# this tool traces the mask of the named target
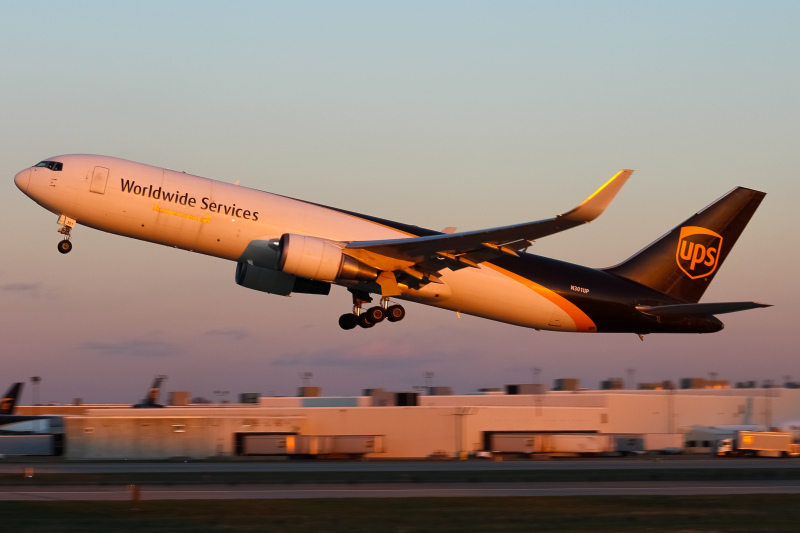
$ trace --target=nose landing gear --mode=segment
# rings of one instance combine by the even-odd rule
[[[58,251],[63,254],[69,253],[72,249],[73,245],[72,245],[71,241],[65,238],[65,239],[59,242],[58,245]]]
[[[64,235],[64,239],[58,243],[58,251],[63,254],[67,254],[71,251],[73,246],[70,240],[71,230],[75,225],[76,221],[62,214],[59,218],[58,222],[61,226],[57,232]]]
[[[351,290],[353,297],[353,312],[341,315],[339,319],[339,324],[342,329],[347,330],[353,329],[357,326],[364,328],[371,328],[376,324],[386,319],[390,322],[396,322],[403,319],[405,315],[405,311],[403,307],[399,305],[395,305],[389,306],[389,297],[382,297],[380,305],[372,307],[365,311],[361,308],[363,304],[372,302],[372,298],[369,294],[358,291]]]

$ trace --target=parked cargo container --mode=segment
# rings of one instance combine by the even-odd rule
[[[491,451],[498,453],[531,454],[541,451],[541,444],[536,448],[537,439],[542,439],[542,434],[524,433],[499,433],[491,436]]]
[[[362,456],[369,453],[379,453],[383,452],[383,435],[369,435],[365,436],[359,435],[337,435],[329,438],[333,441],[330,444],[329,453],[334,454],[343,454],[353,456]]]
[[[597,454],[615,452],[614,441],[612,435],[600,434],[548,434],[543,436],[542,452],[550,455],[565,454]]]
[[[289,441],[294,439],[295,435],[279,434],[242,434],[240,453],[243,455],[286,455],[290,453],[288,446],[290,445]]]
[[[593,433],[495,433],[491,435],[490,441],[491,451],[501,454],[518,454],[531,455],[535,454],[556,455],[583,455],[616,454],[625,455],[643,452],[644,448],[644,438],[639,435],[620,435]]]
[[[241,439],[240,451],[241,455],[276,455],[299,456],[345,456],[353,458],[361,457],[371,453],[380,453],[384,452],[383,435],[338,435],[324,436],[285,434],[251,434],[243,433],[237,438]]]

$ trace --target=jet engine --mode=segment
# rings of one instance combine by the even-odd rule
[[[287,274],[293,274],[299,277],[322,281],[331,282],[339,280],[358,281],[374,281],[381,273],[376,269],[344,254],[341,248],[325,240],[313,237],[294,234],[285,234],[281,237],[278,252],[278,269]]]
[[[236,283],[243,287],[268,293],[286,296],[293,292],[298,293],[328,295],[330,291],[331,283],[301,278],[291,274],[268,268],[259,267],[243,261],[237,263],[235,278]]]

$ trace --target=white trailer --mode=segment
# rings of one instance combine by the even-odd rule
[[[543,435],[541,452],[551,455],[568,454],[593,454],[610,453],[616,451],[614,437],[607,434],[546,434]]]
[[[491,452],[498,454],[520,454],[529,455],[540,454],[553,456],[558,455],[592,455],[618,453],[624,455],[643,451],[644,444],[642,436],[604,434],[596,433],[510,433],[492,433],[490,441]]]
[[[529,455],[541,451],[541,445],[537,446],[541,436],[533,433],[502,433],[492,435],[491,440],[491,450],[493,453],[508,454],[525,454]]]
[[[384,453],[383,435],[332,435],[324,436],[285,434],[242,434],[241,439],[241,454],[246,455],[276,455],[299,456],[345,456],[353,458],[358,458],[371,453]]]

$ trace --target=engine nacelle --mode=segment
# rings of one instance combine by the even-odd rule
[[[330,283],[301,278],[291,274],[268,268],[259,267],[245,262],[238,262],[236,269],[235,280],[237,284],[243,287],[268,293],[286,296],[293,292],[299,293],[327,295],[330,291]]]
[[[342,249],[327,241],[318,238],[294,234],[285,234],[281,237],[278,253],[278,269],[284,273],[293,274],[299,277],[322,281],[331,282],[339,280],[360,281],[374,281],[381,274],[378,270],[355,259],[343,253]]]

